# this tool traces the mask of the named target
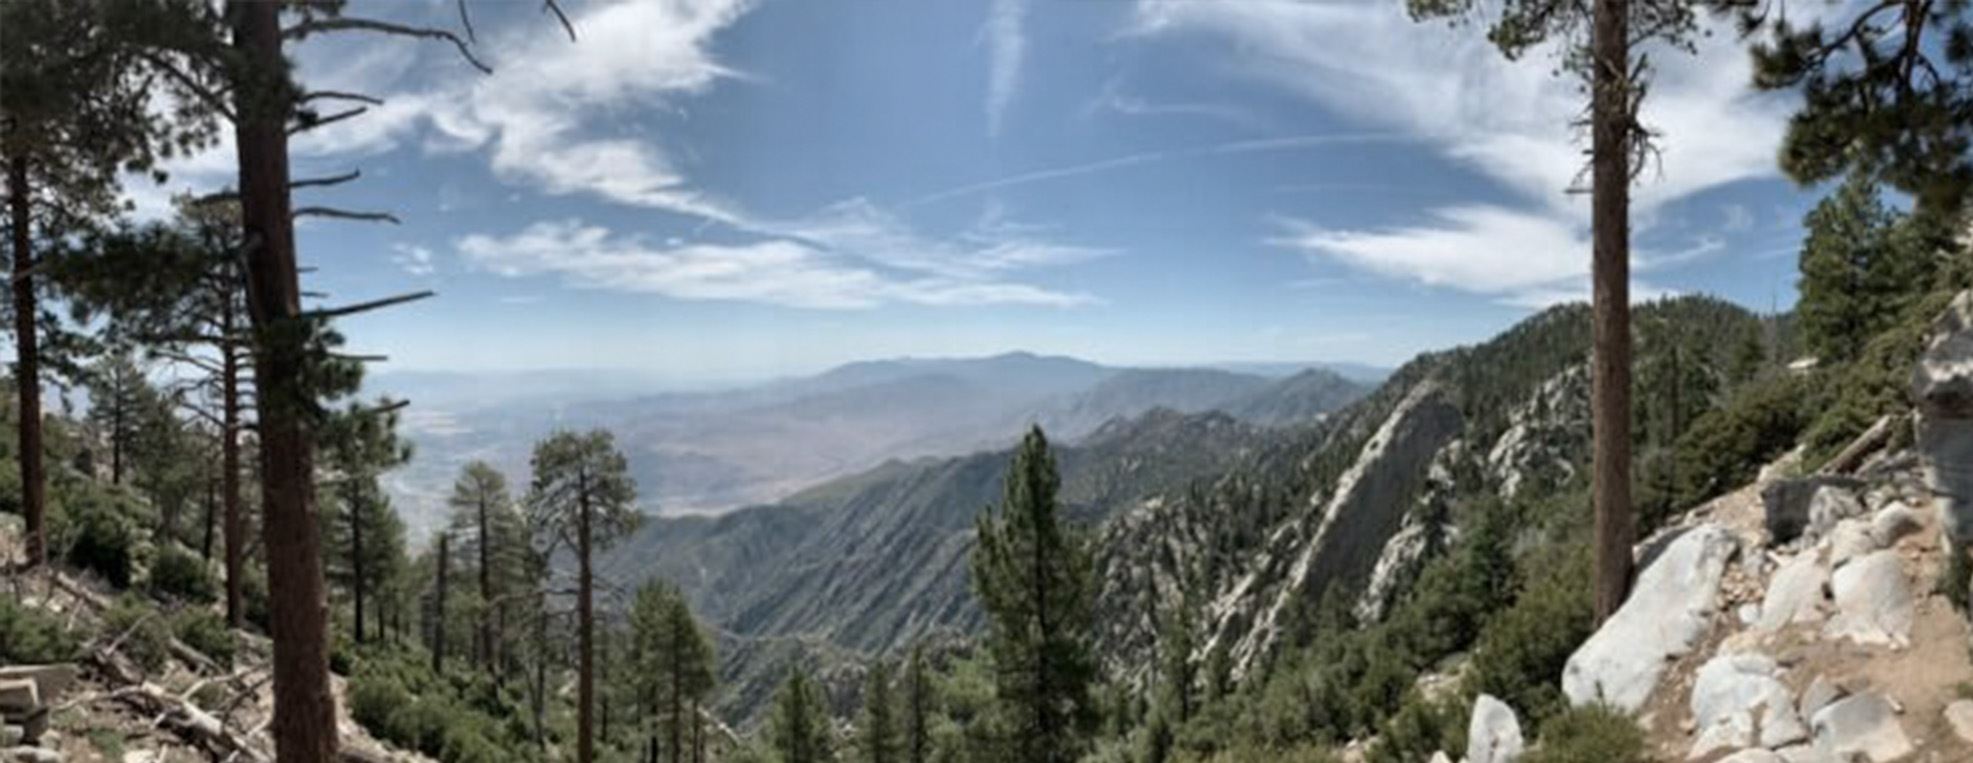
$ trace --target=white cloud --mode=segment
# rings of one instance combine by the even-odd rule
[[[638,2],[633,0],[596,6],[572,19],[581,36],[579,44],[535,30],[497,45],[493,75],[475,78],[456,92],[428,100],[430,119],[443,137],[433,147],[487,149],[493,171],[506,182],[532,185],[549,194],[590,194],[619,203],[661,209],[732,223],[738,217],[725,204],[694,190],[666,154],[646,137],[598,130],[625,106],[672,106],[676,99],[704,92],[718,80],[736,75],[711,58],[709,40],[749,10],[750,0],[673,0]]]
[[[1147,37],[1194,32],[1232,41],[1236,67],[1254,77],[1273,82],[1353,118],[1424,138],[1444,153],[1491,176],[1541,205],[1583,218],[1587,200],[1564,193],[1584,164],[1583,146],[1572,123],[1580,115],[1584,101],[1577,78],[1555,75],[1554,47],[1533,50],[1516,63],[1506,60],[1472,24],[1419,23],[1395,3],[1206,3],[1177,0],[1145,0],[1139,4],[1134,34]],[[1730,32],[1699,39],[1697,56],[1666,50],[1655,51],[1650,95],[1644,103],[1644,122],[1662,132],[1663,172],[1646,172],[1633,201],[1641,211],[1733,180],[1773,175],[1774,153],[1791,107],[1784,97],[1754,93],[1750,86],[1750,62]]]
[[[867,308],[892,303],[935,305],[1023,304],[1069,306],[1092,302],[1088,295],[1059,292],[958,270],[950,272],[913,261],[901,269],[857,260],[800,240],[774,239],[742,244],[654,243],[635,236],[619,236],[605,228],[572,220],[537,223],[508,238],[474,234],[455,242],[463,258],[476,266],[504,276],[557,275],[573,286],[660,295],[679,299],[744,301],[819,309]]]
[[[1722,224],[1723,229],[1729,232],[1744,232],[1752,229],[1755,224],[1754,216],[1746,206],[1739,204],[1728,204],[1721,209],[1725,219]]]
[[[1130,35],[1150,39],[1179,34],[1203,34],[1230,42],[1237,71],[1301,95],[1350,119],[1414,136],[1441,154],[1491,177],[1522,199],[1514,205],[1457,205],[1429,211],[1423,223],[1372,230],[1327,228],[1291,220],[1275,242],[1352,268],[1394,278],[1486,295],[1505,303],[1533,306],[1586,296],[1589,261],[1587,194],[1568,194],[1585,162],[1583,141],[1573,126],[1584,106],[1579,79],[1555,74],[1554,46],[1532,51],[1516,63],[1503,58],[1473,24],[1417,23],[1396,3],[1205,3],[1176,0],[1142,0]],[[1652,56],[1654,72],[1642,119],[1661,134],[1662,162],[1647,168],[1633,194],[1633,216],[1644,230],[1662,205],[1726,183],[1775,174],[1774,154],[1791,108],[1786,99],[1751,90],[1748,58],[1729,33],[1699,39],[1697,56],[1661,49]],[[1668,268],[1715,251],[1719,242],[1705,240],[1684,251],[1660,256],[1636,252],[1633,265],[1640,270]],[[1639,294],[1661,294],[1664,290],[1640,283]]]
[[[1588,241],[1581,230],[1546,215],[1522,212],[1496,206],[1469,206],[1434,210],[1432,220],[1416,225],[1369,231],[1325,228],[1294,220],[1280,221],[1285,232],[1270,242],[1385,276],[1494,296],[1505,296],[1537,289],[1586,274]]]
[[[1018,92],[1026,45],[1024,23],[1028,8],[1028,0],[992,0],[983,33],[989,54],[989,77],[985,107],[989,135],[999,135],[1006,112]]]
[[[391,262],[410,275],[422,277],[431,275],[436,272],[433,252],[427,247],[399,243],[392,246],[394,253],[391,258]]]

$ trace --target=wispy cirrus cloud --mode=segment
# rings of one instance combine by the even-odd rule
[[[1007,266],[994,260],[1010,250],[989,247],[976,250],[939,251],[936,256],[898,257],[892,248],[837,249],[842,229],[819,229],[810,239],[784,238],[737,244],[656,242],[642,236],[617,234],[604,227],[568,220],[537,223],[511,236],[468,235],[454,242],[462,257],[476,267],[509,277],[553,275],[576,287],[661,295],[678,299],[739,301],[818,309],[860,309],[896,303],[943,306],[1010,304],[1077,306],[1097,301],[1090,295],[1051,290],[998,277]],[[848,251],[882,253],[866,258]],[[1020,242],[1004,242],[1001,246],[1021,249]]]
[[[1520,62],[1508,62],[1470,25],[1420,24],[1393,3],[1203,3],[1178,0],[1141,0],[1127,37],[1152,41],[1180,34],[1227,40],[1240,76],[1271,84],[1355,121],[1397,131],[1499,182],[1519,201],[1463,204],[1425,211],[1418,223],[1372,228],[1289,223],[1274,242],[1372,274],[1473,293],[1516,304],[1538,304],[1585,292],[1589,257],[1587,196],[1568,193],[1584,164],[1583,145],[1573,125],[1584,105],[1577,80],[1554,75],[1553,49],[1533,51]],[[1787,100],[1751,91],[1749,63],[1728,33],[1700,39],[1696,57],[1666,50],[1654,58],[1653,86],[1644,106],[1644,121],[1662,134],[1662,162],[1648,169],[1633,196],[1633,212],[1646,228],[1660,206],[1727,183],[1775,175],[1773,156],[1791,107]],[[1684,259],[1666,256],[1656,266],[1671,267]]]
[[[1029,0],[992,0],[982,32],[989,56],[987,93],[985,107],[989,135],[997,136],[1001,131],[1008,109],[1018,93],[1027,45],[1025,25]]]

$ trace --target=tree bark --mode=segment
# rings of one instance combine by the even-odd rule
[[[17,155],[9,160],[8,175],[9,210],[11,217],[13,256],[12,278],[16,348],[16,383],[18,399],[18,454],[24,518],[25,565],[32,568],[46,561],[45,526],[45,473],[43,461],[42,433],[36,316],[38,311],[33,275],[34,258],[32,250],[30,192],[27,156]]]
[[[230,0],[227,9],[239,55],[233,73],[237,118],[235,122],[249,311],[255,330],[255,362],[263,502],[263,543],[268,561],[270,627],[273,643],[274,733],[278,759],[287,763],[323,763],[336,759],[337,746],[335,701],[330,689],[327,642],[328,605],[322,571],[322,550],[313,492],[312,443],[307,415],[314,402],[304,380],[306,346],[291,209],[287,124],[295,101],[279,23],[280,3]]]
[[[497,608],[492,591],[490,565],[490,537],[488,531],[488,500],[482,491],[477,504],[477,516],[479,547],[479,585],[482,610],[480,639],[482,651],[479,656],[483,665],[498,684],[499,672],[495,663],[495,654],[493,620],[494,612]]]
[[[360,513],[361,501],[350,500],[347,507],[351,537],[349,546],[352,583],[353,607],[353,638],[359,645],[365,641],[365,610],[366,584],[364,563],[363,522]],[[362,488],[352,484],[348,489],[350,498],[355,499]],[[444,560],[440,558],[440,578],[442,591]],[[444,536],[440,535],[440,542],[443,549]]]
[[[446,637],[445,632],[447,585],[447,571],[449,566],[448,533],[439,533],[437,540],[435,563],[436,569],[436,587],[432,619],[433,623],[432,667],[433,673],[442,673]]]
[[[579,568],[578,591],[579,649],[578,698],[578,763],[592,763],[594,755],[593,705],[594,701],[593,646],[593,623],[591,509],[586,477],[579,477],[578,538],[578,562]]]
[[[1596,578],[1594,604],[1597,623],[1607,620],[1622,605],[1631,582],[1635,529],[1631,498],[1631,344],[1628,279],[1630,151],[1632,125],[1628,33],[1628,0],[1595,0],[1593,28],[1592,177],[1594,358],[1592,391]]]
[[[226,615],[230,627],[237,629],[244,625],[242,594],[246,532],[243,520],[240,490],[240,446],[239,350],[232,342],[236,320],[232,293],[222,300],[221,325],[223,340],[220,345],[222,397],[221,468],[226,589]]]
[[[216,532],[217,510],[217,489],[216,480],[209,475],[206,481],[206,495],[204,506],[200,547],[201,561],[210,563]]]

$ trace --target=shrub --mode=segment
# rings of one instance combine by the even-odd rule
[[[1536,746],[1520,760],[1524,763],[1646,763],[1650,760],[1642,731],[1629,717],[1619,711],[1599,706],[1571,709],[1553,717],[1541,724]]]
[[[1589,554],[1585,548],[1552,547],[1550,552],[1530,561],[1529,569],[1542,570],[1508,609],[1501,612],[1487,627],[1473,652],[1470,680],[1473,690],[1494,695],[1538,722],[1561,711],[1565,704],[1558,687],[1567,658],[1593,631],[1593,607],[1589,582],[1592,578]]]
[[[153,595],[207,605],[218,599],[218,581],[204,560],[174,544],[162,544],[150,568],[148,586]]]
[[[136,543],[136,531],[132,522],[103,496],[89,496],[74,506],[70,516],[72,537],[66,551],[66,559],[73,565],[99,574],[116,587],[127,588],[131,582],[133,549]]]
[[[181,642],[224,666],[231,666],[235,655],[235,641],[233,633],[220,615],[204,608],[191,608],[180,612],[172,618],[172,629]]]
[[[71,661],[79,656],[79,649],[75,638],[64,629],[60,621],[46,612],[21,604],[10,598],[0,598],[0,664],[21,664],[50,663]]]
[[[1702,415],[1677,441],[1671,463],[1677,470],[1673,509],[1688,507],[1752,480],[1762,465],[1793,447],[1808,423],[1807,403],[1811,391],[1809,382],[1800,377],[1784,374],[1754,383],[1741,391],[1724,407]]]
[[[171,625],[162,612],[149,602],[136,595],[126,594],[115,601],[104,614],[102,638],[118,646],[118,650],[147,671],[154,672],[162,668],[169,657],[169,644],[172,634]]]
[[[353,649],[349,696],[351,717],[382,740],[449,763],[472,763],[529,758],[534,747],[526,742],[525,727],[504,725],[495,719],[520,716],[520,707],[507,705],[487,681],[435,674],[410,652],[385,646]]]

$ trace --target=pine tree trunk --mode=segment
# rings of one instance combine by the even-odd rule
[[[704,724],[701,711],[699,697],[694,697],[691,706],[693,759],[694,763],[704,763]]]
[[[335,701],[328,682],[327,605],[320,534],[313,494],[312,442],[305,413],[313,402],[304,382],[305,346],[300,321],[300,294],[290,201],[287,126],[294,99],[283,54],[278,4],[231,0],[228,10],[239,55],[234,85],[237,106],[236,139],[246,254],[249,312],[257,333],[255,364],[263,491],[263,542],[268,562],[270,629],[273,642],[274,735],[278,759],[286,763],[324,763],[335,759],[337,749]]]
[[[477,517],[479,548],[479,588],[482,609],[480,628],[481,651],[480,658],[482,664],[497,683],[499,675],[495,662],[493,611],[496,607],[492,591],[490,566],[491,542],[488,531],[488,501],[483,492],[479,497]]]
[[[586,474],[578,477],[578,561],[579,569],[578,592],[579,660],[578,691],[578,763],[592,763],[594,759],[594,718],[593,628],[591,506]]]
[[[535,740],[541,749],[547,750],[547,735],[545,727],[546,717],[547,668],[548,652],[546,596],[538,594],[536,598],[534,688],[532,694]]]
[[[1625,600],[1632,577],[1632,548],[1635,530],[1631,499],[1631,399],[1630,380],[1631,350],[1628,278],[1630,151],[1631,126],[1628,42],[1628,0],[1595,0],[1593,28],[1592,173],[1594,364],[1592,391],[1596,578],[1594,604],[1598,624],[1612,616]]]
[[[8,190],[12,232],[13,261],[12,284],[13,288],[18,407],[18,453],[24,520],[25,564],[31,568],[46,561],[45,528],[45,474],[43,460],[36,297],[34,289],[30,194],[27,157],[18,155],[11,158],[8,168]]]
[[[682,737],[684,720],[682,691],[683,685],[683,638],[685,634],[677,632],[672,623],[667,623],[665,627],[674,631],[670,640],[670,682],[668,702],[671,722],[669,751],[672,761],[678,763],[683,760],[683,746]]]
[[[240,431],[239,352],[233,341],[236,319],[232,295],[228,294],[222,303],[221,318],[222,341],[220,346],[222,394],[222,489],[226,591],[226,614],[229,627],[240,628],[244,623],[242,592],[245,558],[246,531],[242,514],[240,482],[241,469],[239,435]]]
[[[442,673],[446,642],[445,631],[447,587],[447,571],[449,566],[448,533],[439,533],[437,540],[435,561],[436,573],[436,586],[432,619],[433,642],[432,647],[432,669],[434,673]]]
[[[349,557],[351,568],[353,604],[353,636],[356,643],[365,643],[365,606],[366,583],[364,563],[363,522],[360,513],[360,501],[355,500],[359,487],[351,485],[349,491],[348,511],[350,535]]]
[[[204,505],[200,551],[202,561],[210,563],[215,538],[217,513],[217,491],[216,480],[209,477],[205,480],[207,490]]]

